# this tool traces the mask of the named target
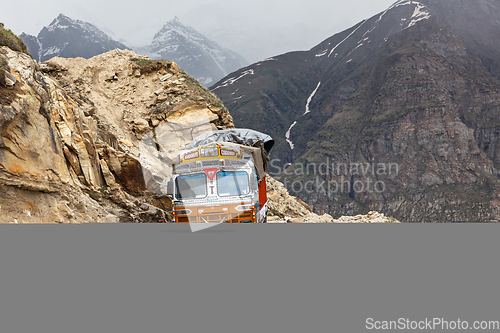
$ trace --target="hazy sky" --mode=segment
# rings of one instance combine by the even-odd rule
[[[92,23],[116,40],[120,40],[130,47],[147,45],[163,24],[177,16],[183,24],[189,25],[216,42],[239,53],[249,61],[253,62],[289,51],[309,49],[328,37],[384,10],[397,0],[351,0],[347,1],[333,0],[253,0],[249,1],[233,0],[143,0],[139,1],[123,0],[86,0],[80,1],[58,0],[20,0],[16,1],[5,1],[0,12],[0,22],[17,34],[24,32],[35,35],[45,26],[49,25],[58,14],[62,13],[72,18]]]

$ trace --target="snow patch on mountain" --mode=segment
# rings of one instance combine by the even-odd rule
[[[366,21],[367,20],[363,20],[361,24],[355,29],[345,38],[334,47],[330,52],[328,56],[329,58],[331,54],[332,54],[335,49],[343,43],[357,31]]]
[[[228,86],[233,84],[243,77],[247,75],[254,75],[254,73],[255,73],[253,69],[249,69],[245,71],[244,71],[237,77],[233,77],[226,80],[220,85],[212,89],[212,91],[214,91],[219,88]]]
[[[364,43],[360,43],[360,44],[356,46],[353,50],[348,53],[347,56],[351,55],[354,51],[364,45]]]
[[[329,51],[328,50],[327,48],[326,50],[324,50],[321,52],[315,55],[317,57],[321,57],[325,55],[327,55],[325,54]]]
[[[294,123],[292,123],[288,130],[285,134],[285,138],[287,142],[292,150],[294,149],[294,145],[292,141],[290,139],[290,134],[291,130],[297,123],[297,121],[294,121]]]
[[[384,11],[379,17],[376,23],[380,21],[389,11],[395,8],[402,6],[411,5],[415,5],[416,7],[414,12],[410,18],[411,20],[407,28],[408,28],[414,25],[419,21],[427,19],[431,16],[429,12],[425,10],[426,6],[419,2],[411,0],[402,0],[397,2]],[[403,17],[402,21],[407,21]]]
[[[415,3],[414,1],[410,0],[402,0],[395,3],[389,7],[381,14],[376,22],[376,23],[380,21],[385,15],[388,12],[392,9],[396,8],[400,6],[407,5]]]
[[[62,47],[54,46],[51,47],[46,50],[41,54],[45,56],[51,55],[55,55],[59,54],[59,53],[64,46],[68,44],[66,42]]]
[[[315,89],[308,98],[307,101],[305,108],[306,110],[304,114],[302,115],[304,115],[310,112],[309,106],[312,99],[316,93],[319,88],[321,84],[321,81],[320,81]]]
[[[414,12],[410,18],[411,20],[407,28],[409,28],[416,24],[418,22],[424,20],[429,19],[431,15],[429,11],[427,11],[425,6],[423,4],[419,3],[415,3],[416,5]]]
[[[366,37],[364,36],[372,32],[376,27],[375,25],[374,27],[373,27],[365,32],[362,37]]]

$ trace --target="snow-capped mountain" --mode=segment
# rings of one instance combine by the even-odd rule
[[[45,61],[53,57],[58,56],[68,58],[78,57],[89,58],[102,53],[115,49],[127,49],[127,46],[112,39],[92,24],[78,20],[74,20],[62,14],[61,14],[48,26],[43,28],[40,32],[37,37],[22,33],[20,36],[25,42],[31,54],[40,62]]]
[[[247,65],[248,63],[243,57],[232,51],[221,47],[215,42],[209,39],[190,27],[183,25],[177,17],[165,24],[161,30],[155,35],[148,52],[144,49],[149,56],[153,59],[165,58],[175,62],[189,74],[194,77],[203,85],[207,86],[214,83],[231,72]]]
[[[161,30],[156,33],[150,45],[133,48],[137,53],[147,55],[152,59],[166,59],[177,62],[187,73],[195,78],[204,86],[209,86],[229,73],[247,65],[247,61],[237,53],[222,47],[190,27],[184,25],[176,18],[165,24]],[[31,53],[40,63],[56,56],[68,58],[80,57],[87,58],[115,49],[127,49],[128,47],[121,43],[114,40],[92,24],[78,20],[74,20],[61,14],[48,26],[43,28],[37,36],[28,35],[24,33],[20,35]]]

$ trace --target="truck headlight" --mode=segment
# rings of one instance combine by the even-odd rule
[[[186,216],[191,214],[192,211],[188,209],[179,209],[181,210],[177,210],[175,211],[177,215],[186,215]]]
[[[251,210],[253,209],[253,205],[249,204],[244,204],[246,205],[238,205],[235,209],[238,211],[246,211]]]

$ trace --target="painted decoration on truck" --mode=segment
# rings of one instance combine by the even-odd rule
[[[213,144],[211,145],[204,146],[191,150],[181,151],[180,156],[180,163],[193,162],[202,160],[219,159],[241,159],[242,157],[241,148],[234,146],[229,147],[227,146],[221,146],[217,144]]]

